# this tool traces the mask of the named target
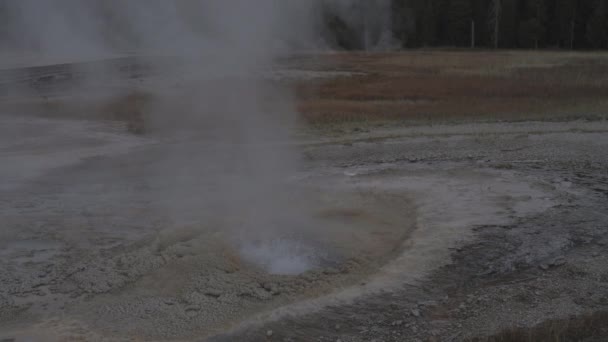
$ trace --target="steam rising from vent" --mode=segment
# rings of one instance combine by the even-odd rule
[[[229,1],[208,0],[61,0],[7,0],[0,3],[0,14],[3,24],[0,34],[0,43],[5,51],[33,54],[71,61],[81,58],[94,58],[128,54],[180,55],[213,51],[215,49],[233,49],[239,52],[256,53],[273,53],[280,49],[286,50],[299,45],[307,45],[312,39],[314,2],[266,0],[254,1],[233,0]]]
[[[391,0],[369,0],[365,1],[357,0],[323,0],[325,10],[330,18],[330,26],[334,26],[333,39],[346,39],[345,45],[350,48],[360,49],[369,51],[374,50],[385,50],[393,48],[396,45],[393,37],[391,19]],[[344,35],[344,32],[351,32],[346,34],[348,37],[339,37],[340,34]],[[334,44],[339,44],[339,42],[334,42]]]
[[[0,42],[2,62],[6,65],[7,58],[16,56],[35,58],[41,63],[66,62],[122,55],[178,55],[217,52],[217,49],[231,49],[237,52],[252,54],[272,54],[297,50],[333,47],[336,43],[335,32],[329,33],[327,17],[335,17],[357,36],[357,47],[370,50],[388,48],[392,45],[390,9],[391,0],[316,0],[304,1],[288,0],[232,1],[206,0],[7,0],[0,2]]]
[[[0,33],[0,61],[5,69],[15,63],[38,64],[67,63],[131,55],[140,64],[150,60],[148,74],[155,76],[140,83],[113,82],[110,87],[115,97],[138,94],[146,99],[141,109],[150,136],[167,143],[156,151],[155,162],[142,176],[152,184],[163,204],[159,210],[166,213],[176,225],[206,225],[232,236],[237,245],[245,241],[287,241],[296,232],[313,226],[310,213],[294,194],[288,180],[298,169],[298,159],[289,142],[295,114],[291,93],[283,86],[269,81],[263,76],[274,68],[276,59],[293,52],[325,45],[319,41],[323,27],[321,11],[324,4],[362,31],[365,47],[381,46],[387,26],[385,15],[387,1],[378,2],[274,0],[7,0],[0,3],[0,13],[6,17],[4,31]],[[313,267],[314,262],[300,249],[293,249],[281,242],[248,249],[243,252],[277,273],[298,273]],[[88,66],[80,71],[86,80],[96,85],[125,77],[120,69]],[[377,11],[379,18],[366,18],[365,14]],[[286,260],[283,264],[269,261],[268,257]],[[84,91],[90,95],[99,89]],[[290,250],[301,254],[289,256]]]

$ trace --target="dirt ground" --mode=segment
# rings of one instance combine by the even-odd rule
[[[295,85],[304,121],[292,143],[304,164],[284,185],[295,195],[286,199],[309,213],[311,225],[298,234],[286,234],[244,245],[229,234],[231,227],[245,224],[238,216],[225,218],[209,200],[222,193],[213,180],[197,179],[197,191],[178,212],[167,212],[167,185],[159,181],[158,157],[179,149],[199,148],[199,141],[170,142],[129,127],[145,123],[145,95],[121,97],[86,114],[75,115],[83,106],[65,95],[28,95],[28,100],[5,95],[0,120],[0,217],[0,341],[543,341],[600,341],[608,339],[608,124],[603,99],[608,93],[606,80],[597,75],[608,66],[604,55],[529,53],[478,53],[426,51],[405,54],[304,56],[289,61],[290,67],[274,75]]]

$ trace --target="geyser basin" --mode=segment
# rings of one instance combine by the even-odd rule
[[[144,275],[116,295],[83,303],[77,312],[87,312],[96,328],[151,338],[160,336],[153,328],[162,326],[176,336],[172,327],[183,329],[183,320],[187,319],[191,324],[178,335],[183,336],[218,333],[247,318],[292,303],[328,294],[338,289],[358,284],[374,274],[383,265],[401,252],[408,233],[414,229],[415,215],[412,206],[406,197],[371,191],[356,190],[347,185],[341,187],[327,187],[311,189],[302,194],[307,202],[312,224],[303,231],[290,232],[286,227],[282,232],[269,235],[253,232],[235,238],[234,231],[222,225],[206,227],[195,226],[179,229],[168,229],[157,238],[156,248],[151,257],[146,247],[126,253],[120,260],[137,260],[137,255],[146,255],[149,263],[158,265],[149,269],[137,263],[131,266]],[[93,277],[96,270],[88,269],[85,273],[91,272]],[[108,265],[115,265],[111,259]]]

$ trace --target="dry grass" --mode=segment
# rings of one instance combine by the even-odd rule
[[[548,342],[587,341],[605,341],[608,336],[608,312],[598,312],[596,313],[578,317],[572,317],[568,319],[558,320],[545,322],[535,327],[531,328],[510,329],[492,337],[479,338],[471,340],[471,342]]]
[[[298,86],[300,111],[309,122],[318,123],[371,120],[422,120],[497,119],[508,120],[531,119],[557,119],[574,116],[605,116],[608,111],[608,60],[608,54],[581,54],[557,52],[414,51],[410,52],[383,54],[337,54],[314,58],[316,63],[328,65],[335,69],[364,73],[356,76],[337,79],[302,83]],[[297,62],[306,66],[306,61],[303,57]]]
[[[411,122],[446,122],[466,120],[559,120],[575,118],[608,118],[608,53],[524,52],[418,50],[398,53],[342,53],[298,56],[287,61],[295,68],[307,70],[333,70],[354,72],[353,76],[303,81],[296,84],[299,111],[305,121],[323,126],[331,123],[400,121]],[[0,109],[15,112],[32,112],[55,117],[92,117],[125,121],[130,132],[143,133],[145,112],[153,96],[139,92],[100,98],[51,98],[30,96],[14,103],[2,98]]]

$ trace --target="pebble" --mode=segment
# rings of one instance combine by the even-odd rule
[[[273,336],[273,332],[272,330],[268,330],[266,333],[267,337],[271,337]]]
[[[223,294],[223,292],[219,290],[211,289],[208,290],[204,292],[205,295],[210,297],[217,298],[221,297]]]
[[[551,265],[554,266],[561,266],[566,264],[567,262],[565,258],[561,258],[561,257],[553,261]]]
[[[420,315],[421,315],[419,310],[415,309],[414,308],[411,312],[412,316],[416,317],[420,317]]]

